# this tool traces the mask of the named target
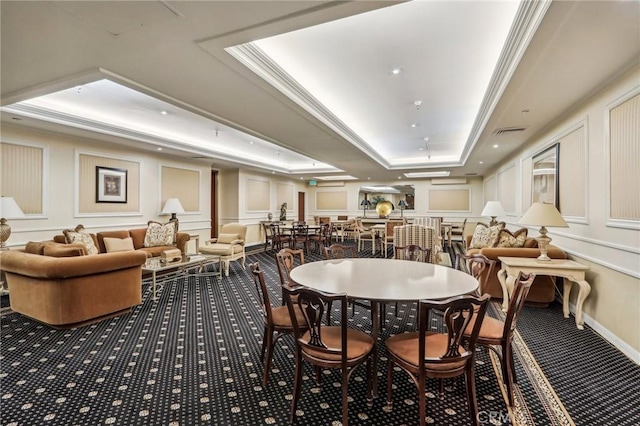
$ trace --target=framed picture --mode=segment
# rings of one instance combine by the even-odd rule
[[[127,203],[127,169],[122,169],[96,166],[96,203]]]
[[[538,202],[552,204],[559,209],[559,197],[558,193],[559,187],[559,144],[557,143],[552,146],[537,154],[533,157],[532,196],[532,203]]]

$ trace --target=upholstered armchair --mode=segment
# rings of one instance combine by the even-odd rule
[[[225,272],[225,276],[229,277],[229,265],[231,261],[236,261],[240,260],[242,268],[245,269],[245,261],[246,257],[245,250],[245,243],[247,230],[247,226],[237,223],[231,223],[223,225],[217,238],[206,241],[204,246],[199,247],[200,254],[215,255],[220,256],[220,260]]]
[[[412,244],[423,248],[427,248],[431,250],[430,254],[429,263],[439,263],[441,258],[440,255],[442,248],[438,243],[438,238],[436,230],[432,228],[420,225],[410,224],[411,225],[397,226],[393,227],[393,241],[394,247],[404,247]],[[404,259],[404,251],[397,254],[399,259]]]

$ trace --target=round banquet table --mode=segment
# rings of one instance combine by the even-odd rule
[[[377,344],[379,329],[377,318],[379,302],[412,301],[424,299],[443,299],[473,292],[478,288],[478,281],[472,276],[449,267],[421,262],[380,258],[353,258],[349,259],[339,259],[311,262],[296,267],[290,271],[290,279],[297,284],[328,293],[344,293],[350,298],[371,300],[372,322],[372,336],[376,344],[374,348],[373,371],[377,372]],[[377,374],[373,373],[373,394],[377,395]]]

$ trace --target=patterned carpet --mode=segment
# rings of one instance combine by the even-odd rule
[[[276,346],[269,385],[263,388],[260,355],[262,320],[251,276],[234,262],[231,267],[231,276],[220,281],[209,275],[166,275],[156,303],[151,300],[149,279],[143,281],[143,303],[129,314],[79,329],[56,330],[4,309],[0,319],[0,408],[2,425],[233,425],[288,424],[293,372],[293,340],[282,338]],[[563,319],[559,307],[547,309],[525,309],[519,328],[523,338],[518,337],[516,365],[519,384],[513,411],[507,408],[494,359],[484,349],[477,352],[476,381],[481,424],[516,424],[559,425],[635,425],[640,423],[637,401],[640,368],[607,344],[588,328],[578,332],[572,319]],[[386,359],[383,342],[388,335],[415,329],[415,304],[403,304],[396,313],[390,304],[381,336],[379,383],[380,395],[370,407],[366,402],[365,369],[356,372],[350,384],[349,416],[351,425],[417,425],[417,403],[415,387],[402,373],[395,374],[392,410],[386,408]],[[307,369],[297,413],[297,425],[340,424],[341,409],[338,372],[326,372],[319,387]],[[437,398],[437,381],[428,381],[428,423],[439,425],[469,425],[462,381],[448,383],[444,400]],[[259,261],[264,269],[274,303],[280,300],[279,283],[272,253],[249,254],[247,263]],[[366,331],[371,330],[368,311],[357,308],[350,325]],[[503,313],[492,304],[490,315],[499,317]],[[308,261],[318,260],[319,256],[310,255]],[[370,252],[362,251],[359,256],[371,256]],[[433,327],[440,328],[436,316]]]

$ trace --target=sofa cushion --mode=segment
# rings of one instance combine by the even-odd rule
[[[500,230],[504,229],[505,225],[505,222],[500,222],[494,226],[488,226],[482,223],[478,223],[475,229],[469,248],[477,248],[492,247],[495,243],[495,241]]]
[[[173,245],[175,241],[176,227],[174,222],[170,222],[163,224],[149,220],[147,231],[145,235],[144,247],[152,247]]]
[[[218,238],[217,239],[217,243],[224,244],[229,244],[236,240],[240,239],[240,238],[239,234],[230,234],[224,233],[226,234],[219,234]]]
[[[44,247],[49,243],[44,241],[40,242],[36,242],[30,241],[25,246],[24,252],[32,254],[43,255],[44,253]]]
[[[495,243],[492,247],[503,248],[517,248],[524,247],[527,238],[528,228],[522,228],[512,233],[512,232],[506,229],[502,229],[498,232]]]
[[[51,257],[70,257],[83,256],[88,254],[87,248],[84,243],[78,243],[62,244],[51,242],[52,243],[45,244],[43,248],[43,255]]]
[[[87,249],[88,254],[92,255],[100,253],[95,244],[93,237],[88,233],[82,225],[78,225],[75,229],[69,231],[69,229],[62,231],[66,238],[66,242],[69,244],[74,243],[81,243],[85,245]]]
[[[235,254],[242,253],[243,249],[242,245],[233,245],[217,243],[209,244],[200,247],[200,252],[207,254],[217,255],[222,256],[229,256]]]
[[[106,251],[108,253],[124,251],[130,251],[134,250],[133,241],[131,237],[123,238],[119,238],[105,237],[103,238],[104,242]]]

